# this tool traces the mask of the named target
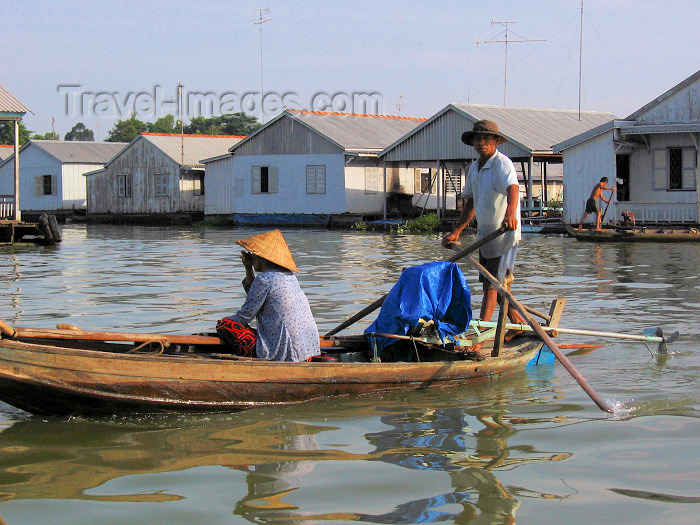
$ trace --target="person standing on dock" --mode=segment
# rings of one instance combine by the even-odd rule
[[[452,232],[444,236],[442,243],[446,246],[458,240],[461,233],[476,215],[477,223],[477,238],[481,239],[503,226],[507,227],[509,231],[482,247],[479,254],[480,263],[502,283],[508,270],[513,270],[518,245],[521,238],[520,215],[520,189],[516,171],[512,161],[505,155],[496,149],[497,145],[508,141],[500,132],[496,123],[488,120],[482,120],[475,123],[472,131],[464,132],[461,137],[463,142],[474,147],[479,157],[469,168],[461,197],[466,201],[456,225]],[[500,301],[497,290],[480,275],[480,280],[483,284],[483,296],[480,315],[481,320],[490,321],[496,306]],[[525,322],[518,312],[510,305],[508,312],[509,319],[516,324]],[[511,332],[506,335],[506,341],[519,334]]]
[[[598,197],[608,204],[609,204],[616,188],[607,186],[608,181],[608,177],[602,177],[599,182],[594,187],[589,198],[586,203],[585,210],[578,228],[579,232],[582,228],[584,220],[589,214],[594,213],[596,214],[596,227],[595,231],[602,231],[601,224],[602,214],[597,202]],[[609,190],[612,192],[608,200],[603,195],[603,190]]]
[[[247,298],[240,310],[232,316],[221,319],[217,324],[217,332],[224,342],[228,344],[236,354],[278,361],[305,361],[310,357],[320,354],[320,341],[318,329],[313,317],[308,300],[293,273],[299,271],[280,231],[274,230],[235,242],[247,250],[240,253],[246,274],[242,284],[247,293]],[[254,318],[257,322],[257,333],[248,325]]]

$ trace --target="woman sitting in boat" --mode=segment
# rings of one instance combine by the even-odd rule
[[[232,316],[224,318],[217,323],[217,332],[224,342],[232,347],[232,351],[239,355],[278,361],[304,361],[320,352],[319,333],[306,297],[293,273],[299,271],[280,231],[275,230],[237,241],[246,251],[241,252],[241,257],[246,273],[242,283],[247,293],[247,298],[240,310]],[[257,331],[250,328],[249,324],[254,318],[257,323]]]

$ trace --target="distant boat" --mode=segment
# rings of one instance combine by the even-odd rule
[[[688,228],[670,227],[666,228],[652,227],[628,229],[622,228],[609,228],[602,231],[596,231],[592,229],[585,229],[579,230],[574,226],[570,224],[565,224],[564,226],[568,235],[575,238],[580,241],[591,242],[700,242],[700,231],[695,228]]]

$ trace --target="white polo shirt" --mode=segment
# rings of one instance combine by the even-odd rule
[[[466,177],[466,181],[461,198],[473,198],[476,217],[478,222],[477,239],[483,238],[496,230],[501,226],[507,207],[507,188],[512,184],[518,185],[517,173],[512,162],[507,156],[497,151],[489,158],[481,169],[478,168],[479,160],[472,163]],[[487,258],[501,257],[521,240],[520,199],[518,198],[516,214],[518,218],[518,228],[514,231],[509,231],[481,248],[481,254]]]

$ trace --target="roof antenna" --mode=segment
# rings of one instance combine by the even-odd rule
[[[521,39],[517,40],[509,40],[509,26],[507,25],[517,23],[513,21],[496,21],[492,19],[491,24],[492,26],[497,24],[505,26],[505,35],[503,40],[496,40],[494,39],[504,33],[500,33],[488,40],[482,41],[477,37],[476,43],[478,48],[480,44],[487,43],[505,43],[505,56],[504,79],[504,92],[503,105],[506,106],[507,78],[508,50],[508,43],[526,42],[547,41],[542,39],[526,39],[517,33],[511,32]]]
[[[254,22],[255,25],[259,25],[260,35],[260,63],[261,101],[261,106],[260,110],[261,114],[261,124],[264,124],[264,104],[263,69],[263,52],[262,25],[266,22],[271,20],[271,18],[263,18],[268,14],[270,10],[269,8],[262,8],[258,9],[259,13],[258,21]]]
[[[582,49],[583,27],[583,10],[584,0],[581,0],[580,21],[580,35],[579,58],[579,75],[578,98],[578,118],[581,122],[581,103],[582,81]]]

